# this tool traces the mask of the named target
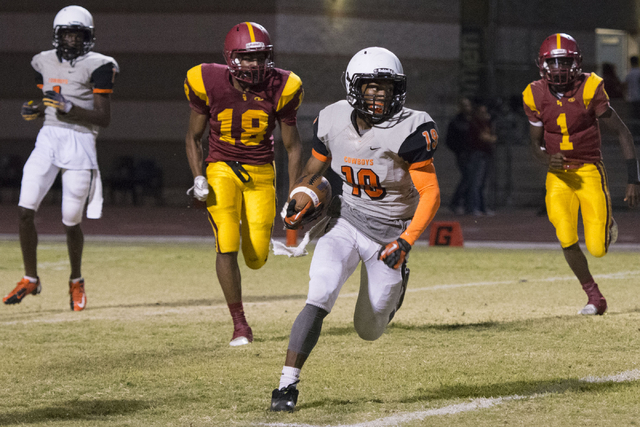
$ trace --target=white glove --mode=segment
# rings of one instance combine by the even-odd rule
[[[201,175],[194,178],[194,186],[187,191],[187,195],[190,195],[200,201],[206,201],[209,193],[209,186],[207,181],[205,177]]]

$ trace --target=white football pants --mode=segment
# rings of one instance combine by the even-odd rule
[[[73,170],[63,169],[53,164],[48,153],[43,150],[34,149],[24,166],[20,193],[19,206],[37,211],[42,201],[52,186],[58,173],[62,170],[62,222],[67,226],[74,226],[81,223],[84,210],[88,198],[93,177],[92,170]]]
[[[360,288],[354,315],[354,327],[361,338],[372,341],[380,337],[386,328],[391,312],[395,309],[401,295],[402,281],[401,270],[390,268],[376,257],[381,246],[361,233],[344,219],[340,218],[331,222],[330,230],[318,240],[310,267],[310,279],[307,303],[321,308],[330,313],[343,285],[362,261]]]

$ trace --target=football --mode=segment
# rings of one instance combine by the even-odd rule
[[[294,200],[296,201],[295,208],[296,212],[301,211],[307,204],[310,200],[312,202],[314,209],[323,209],[331,199],[331,186],[328,180],[323,176],[315,174],[310,174],[300,177],[297,181],[289,196],[289,201]]]

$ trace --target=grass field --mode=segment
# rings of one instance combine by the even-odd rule
[[[375,342],[360,341],[352,326],[358,273],[346,284],[333,312],[326,318],[321,338],[303,371],[297,410],[294,414],[268,413],[271,389],[277,386],[292,323],[305,302],[310,257],[298,258],[272,257],[264,268],[255,272],[243,267],[245,311],[257,339],[249,346],[230,348],[231,321],[213,270],[215,254],[211,247],[200,244],[126,244],[87,242],[83,269],[87,283],[88,309],[79,313],[70,312],[67,293],[68,261],[64,243],[42,242],[38,251],[43,294],[28,297],[18,306],[1,306],[0,425],[57,426],[464,426],[566,426],[571,425],[640,426],[640,258],[637,252],[613,252],[601,259],[587,258],[611,308],[605,316],[593,318],[575,315],[587,300],[558,251],[415,247],[410,256],[411,278],[405,303],[384,335]],[[12,288],[23,273],[18,242],[0,241],[0,276],[4,294]]]

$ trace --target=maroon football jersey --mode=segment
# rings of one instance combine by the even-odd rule
[[[246,92],[241,92],[234,87],[231,81],[231,76],[226,65],[216,64],[201,64],[188,71],[185,83],[185,92],[191,107],[195,112],[209,116],[209,151],[205,162],[232,161],[255,165],[271,163],[274,159],[273,131],[278,120],[292,126],[296,124],[297,110],[303,99],[303,90],[301,81],[298,76],[289,71],[274,68],[265,81],[249,88]]]
[[[544,130],[544,137],[546,152],[551,155],[562,151],[568,162],[595,163],[601,160],[601,140],[598,122],[597,118],[609,109],[609,99],[604,87],[602,78],[593,73],[583,73],[576,82],[574,90],[559,98],[550,91],[547,82],[543,79],[535,81],[528,85],[523,93],[524,109],[531,123],[542,123]]]

